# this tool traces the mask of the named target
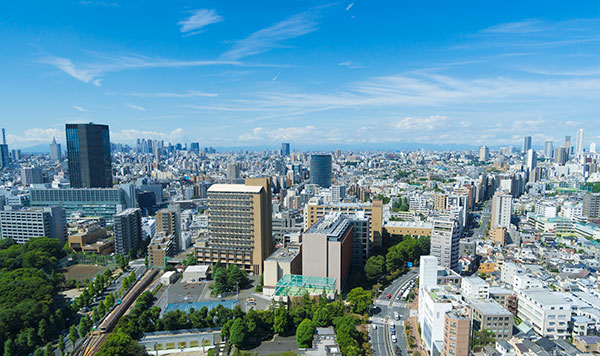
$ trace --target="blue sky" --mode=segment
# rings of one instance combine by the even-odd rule
[[[113,142],[133,142],[136,137],[156,138],[174,142],[198,142],[207,146],[264,146],[286,141],[296,145],[391,144],[395,142],[452,143],[478,145],[520,145],[523,135],[531,135],[536,146],[551,138],[557,145],[567,133],[575,137],[577,128],[585,129],[586,143],[600,142],[600,3],[588,1],[389,1],[365,0],[330,2],[310,1],[160,1],[2,1],[0,5],[1,127],[6,127],[11,147],[26,147],[51,141],[53,135],[64,141],[64,123],[93,121],[110,125]]]

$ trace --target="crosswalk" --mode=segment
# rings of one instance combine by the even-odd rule
[[[407,302],[399,301],[393,301],[392,303],[392,307],[399,307],[404,308],[407,306]],[[390,307],[390,301],[382,300],[376,300],[375,303],[375,305]]]

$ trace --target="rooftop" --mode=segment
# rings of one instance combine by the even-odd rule
[[[207,191],[210,193],[222,193],[220,192],[227,193],[227,192],[234,193],[260,193],[264,187],[256,185],[234,184],[212,184]]]
[[[339,237],[344,232],[346,227],[352,223],[342,214],[340,213],[329,213],[324,216],[320,219],[308,229],[305,231],[305,235],[308,234],[324,234],[330,237]]]
[[[559,293],[544,289],[533,289],[531,290],[524,290],[522,293],[528,296],[534,300],[538,303],[543,306],[556,305],[563,305],[568,304]]]
[[[282,247],[278,249],[265,260],[267,261],[271,260],[284,261],[290,261],[294,259],[300,252],[299,245],[292,244],[286,247]]]
[[[513,314],[498,303],[494,301],[484,301],[482,302],[475,302],[471,304],[474,309],[478,310],[481,314],[486,315],[511,315]]]
[[[324,292],[327,294],[335,294],[336,290],[336,279],[327,277],[318,277],[299,275],[286,274],[278,281],[275,287],[275,296],[302,296],[306,293],[314,295],[318,294],[319,295]]]

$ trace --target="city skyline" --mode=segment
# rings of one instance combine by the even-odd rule
[[[8,144],[19,149],[52,141],[53,136],[64,143],[63,123],[97,122],[110,125],[115,142],[132,143],[138,136],[176,142],[197,142],[216,147],[247,147],[280,144],[386,144],[398,142],[461,144],[468,140],[474,146],[517,145],[524,135],[531,135],[534,142],[559,141],[566,129],[574,135],[579,127],[586,131],[584,147],[599,139],[596,96],[600,90],[600,72],[594,60],[599,48],[595,34],[600,26],[599,5],[552,2],[543,7],[528,4],[497,9],[485,4],[467,3],[461,5],[438,3],[434,13],[427,4],[376,4],[365,1],[290,3],[265,3],[266,12],[252,4],[205,2],[200,4],[184,1],[168,3],[146,2],[142,10],[138,5],[117,2],[85,1],[50,5],[34,1],[39,13],[30,16],[29,8],[17,3],[1,4],[3,12],[12,14],[12,21],[3,23],[2,39],[11,54],[0,58],[7,70],[3,92]]]

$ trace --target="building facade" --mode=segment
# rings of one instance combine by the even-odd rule
[[[2,238],[9,238],[20,244],[24,244],[31,238],[42,237],[57,238],[64,244],[67,240],[67,228],[64,209],[57,206],[42,208],[33,208],[21,210],[6,210],[0,211],[0,229],[2,233]]]
[[[456,271],[458,267],[459,251],[460,229],[458,221],[453,218],[449,217],[447,218],[438,218],[434,219],[433,224],[431,238],[431,243],[430,247],[431,255],[437,257],[439,265]]]
[[[142,239],[141,212],[140,208],[129,208],[119,213],[114,216],[115,251],[117,254],[126,255],[128,254],[130,250],[137,252],[139,245],[139,243]]]
[[[66,124],[66,132],[69,175],[71,188],[108,188],[112,187],[112,165],[109,129],[108,125],[91,124]]]
[[[332,159],[331,155],[318,155],[314,154],[316,155],[311,155],[310,164],[310,176],[312,184],[316,184],[323,188],[330,188],[332,181]]]

